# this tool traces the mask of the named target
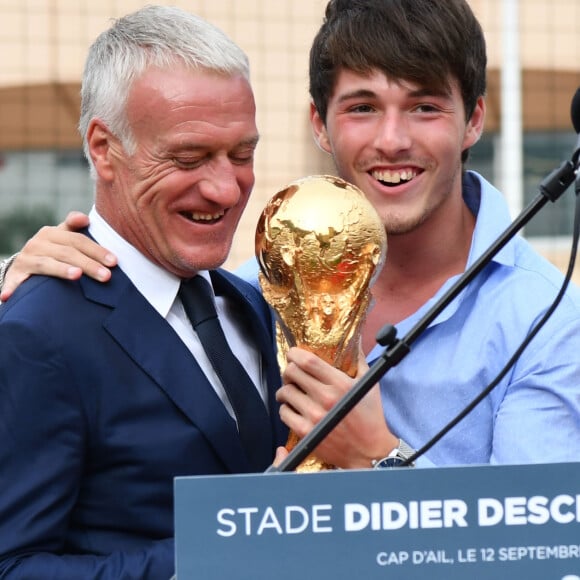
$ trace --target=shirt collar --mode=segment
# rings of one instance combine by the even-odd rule
[[[473,171],[469,171],[464,175],[463,184],[463,199],[476,218],[476,222],[466,268],[470,267],[473,263],[491,247],[499,237],[509,226],[511,222],[508,208],[503,195],[492,185],[480,175]],[[492,261],[509,266],[513,266],[515,261],[514,245],[509,243],[493,257]]]
[[[138,290],[162,317],[166,318],[174,302],[179,290],[181,279],[158,265],[152,262],[113,229],[97,211],[94,206],[89,213],[90,221],[89,232],[97,242],[108,249],[117,256],[119,266],[128,277]],[[200,273],[209,280],[209,274],[206,272]]]

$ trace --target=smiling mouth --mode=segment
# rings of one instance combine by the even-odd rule
[[[381,171],[377,170],[371,172],[372,177],[386,186],[395,186],[404,183],[408,183],[420,173],[415,169],[406,169],[408,170],[396,171],[391,171],[387,170]]]
[[[195,223],[212,224],[217,222],[222,219],[226,212],[222,211],[220,212],[211,214],[207,213],[195,212],[181,212],[181,215],[190,221]]]

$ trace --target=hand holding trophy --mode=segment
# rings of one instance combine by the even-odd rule
[[[259,280],[265,298],[278,315],[278,358],[282,371],[285,366],[285,356],[288,346],[298,346],[315,353],[324,360],[354,377],[357,371],[361,328],[371,303],[371,287],[384,263],[387,244],[384,227],[374,208],[359,189],[336,176],[311,176],[293,182],[272,197],[259,218],[256,233],[256,254],[260,267]],[[318,471],[334,468],[311,454],[296,469],[301,472]],[[291,431],[286,445],[289,451],[297,444],[299,438]]]

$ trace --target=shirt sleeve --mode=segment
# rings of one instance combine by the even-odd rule
[[[489,463],[506,464],[564,462],[580,461],[580,318],[576,315],[566,318],[555,316],[540,331],[514,365],[508,386],[495,418],[492,454]]]

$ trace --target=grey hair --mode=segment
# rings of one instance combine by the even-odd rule
[[[198,16],[175,7],[149,5],[135,12],[115,20],[110,28],[100,34],[89,49],[82,80],[79,131],[83,140],[83,148],[94,178],[94,168],[88,151],[87,132],[90,121],[95,118],[101,119],[112,133],[120,140],[128,154],[134,154],[136,147],[126,113],[126,104],[132,84],[150,67],[169,69],[178,64],[184,64],[192,69],[202,69],[229,75],[240,75],[249,80],[249,62],[245,52],[218,28]]]

